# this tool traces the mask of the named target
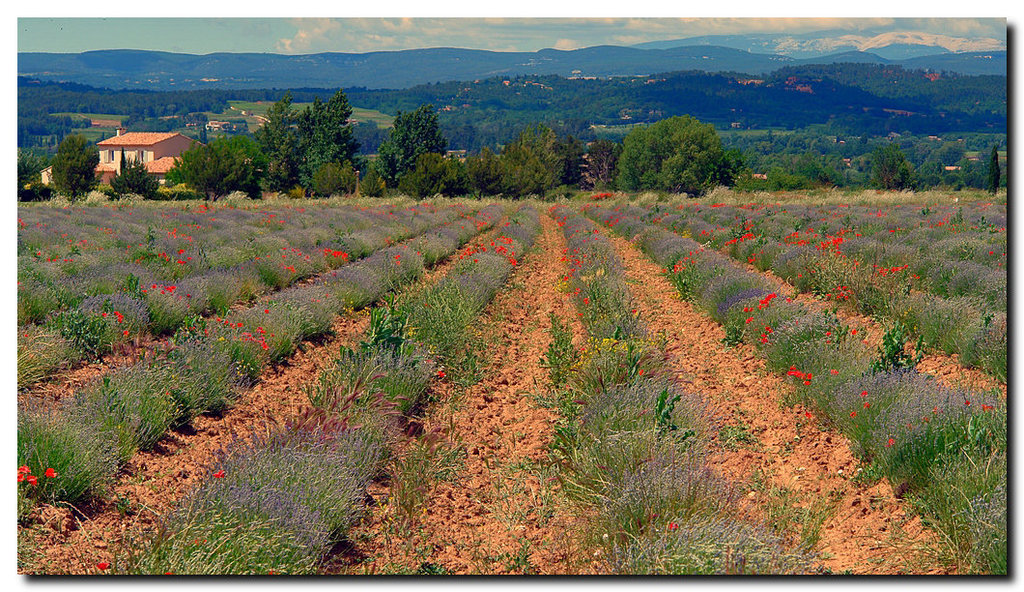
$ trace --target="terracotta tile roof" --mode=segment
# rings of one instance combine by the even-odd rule
[[[115,146],[150,146],[179,135],[178,133],[144,132],[128,132],[97,142],[97,146],[102,146],[106,147]]]
[[[175,157],[167,156],[156,160],[145,163],[147,171],[152,174],[165,174],[172,168],[177,158]]]
[[[98,172],[117,172],[117,164],[113,162],[107,163],[101,163],[96,166],[95,171]]]

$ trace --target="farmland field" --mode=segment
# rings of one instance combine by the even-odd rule
[[[1005,574],[1007,570],[1007,206],[986,196],[866,192],[861,194],[713,194],[701,199],[600,193],[557,202],[403,198],[19,205],[18,212],[18,570],[27,574],[157,575],[268,574]]]

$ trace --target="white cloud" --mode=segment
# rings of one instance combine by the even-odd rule
[[[297,25],[298,29],[292,38],[283,38],[278,40],[276,49],[282,53],[301,53],[315,51],[317,47],[330,40],[329,34],[338,31],[341,27],[341,22],[337,19],[294,19],[293,22]]]

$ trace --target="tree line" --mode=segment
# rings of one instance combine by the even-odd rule
[[[286,93],[269,108],[264,125],[251,137],[240,135],[194,144],[167,174],[168,184],[185,185],[210,200],[238,191],[258,199],[265,191],[297,197],[354,194],[377,196],[399,193],[420,197],[474,195],[511,197],[569,195],[579,190],[659,191],[700,195],[719,185],[751,189],[787,189],[839,185],[833,173],[814,154],[805,154],[788,170],[773,170],[766,179],[755,179],[740,149],[726,149],[715,127],[690,116],[675,116],[632,128],[619,143],[605,138],[587,142],[542,124],[527,125],[514,139],[495,151],[487,147],[472,155],[450,155],[437,111],[431,103],[399,113],[373,159],[361,154],[350,120],[352,110],[344,91],[339,90],[325,102],[318,96],[301,110],[294,107],[291,93]],[[61,192],[75,197],[95,188],[96,148],[73,134],[62,142],[52,163],[54,183]],[[895,142],[878,145],[871,154],[870,184],[883,189],[908,189],[920,186],[922,177]],[[158,191],[141,164],[127,163],[109,188],[115,194],[135,193],[149,198]],[[19,194],[25,189],[23,170],[30,171],[43,163],[19,152]],[[1000,187],[998,152],[985,182],[990,185],[995,166],[995,187]]]

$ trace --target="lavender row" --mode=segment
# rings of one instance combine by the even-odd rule
[[[333,367],[327,369],[306,389],[314,408],[273,435],[238,444],[213,466],[202,486],[188,497],[140,553],[127,556],[121,569],[127,573],[232,574],[313,573],[332,546],[344,540],[352,526],[362,513],[368,485],[382,470],[403,417],[417,409],[438,365],[453,362],[444,352],[436,351],[423,314],[429,310],[429,323],[443,323],[447,334],[455,333],[468,322],[462,315],[471,310],[474,318],[495,293],[540,230],[536,212],[527,207],[513,215],[490,245],[461,252],[459,263],[439,282],[415,295],[409,304],[374,308],[368,333],[356,349],[343,348]],[[184,543],[200,532],[220,551],[212,562],[206,550]],[[243,552],[259,541],[260,553]],[[435,296],[452,292],[458,297],[446,300]],[[261,528],[236,528],[239,523],[256,524]]]
[[[593,530],[601,533],[604,569],[618,574],[772,574],[813,572],[813,554],[805,549],[794,549],[781,535],[739,517],[736,489],[712,472],[706,463],[713,427],[701,398],[680,388],[674,379],[661,346],[650,338],[625,285],[622,263],[609,241],[591,221],[565,208],[557,207],[551,210],[567,236],[570,273],[565,277],[592,340],[570,380],[568,396],[575,398],[575,413],[558,428],[554,451],[563,470],[563,486],[571,496],[596,509]],[[622,323],[611,327],[601,314]],[[586,312],[590,307],[601,311],[599,316]]]
[[[308,256],[289,259],[286,254],[281,260],[257,257],[235,269],[198,272],[173,285],[139,284],[138,277],[128,290],[87,296],[54,317],[42,329],[22,328],[19,332],[19,350],[36,350],[41,343],[52,342],[51,348],[62,349],[67,354],[46,360],[28,360],[19,370],[20,385],[25,386],[43,375],[49,365],[50,369],[65,365],[77,358],[96,356],[113,350],[119,345],[149,333],[156,335],[168,334],[185,324],[195,322],[196,317],[226,311],[234,302],[249,300],[268,290],[276,291],[305,279],[315,272],[337,268],[345,263],[362,258],[398,239],[415,236],[464,214],[456,209],[437,212],[410,213],[411,218],[401,223],[360,230],[348,235],[344,240],[360,242],[353,254],[324,247],[324,257],[316,262]],[[19,293],[19,304],[35,302],[28,289]]]
[[[239,389],[255,380],[267,364],[278,362],[290,355],[300,341],[328,333],[333,316],[364,306],[417,278],[423,271],[425,258],[416,247],[448,245],[450,254],[471,237],[494,224],[501,208],[493,206],[482,209],[477,219],[452,221],[448,227],[408,245],[394,246],[347,267],[325,274],[315,283],[282,291],[275,301],[205,323],[201,322],[177,333],[168,350],[117,371],[86,387],[57,412],[27,408],[19,410],[19,465],[53,467],[63,477],[23,493],[24,507],[19,501],[19,519],[38,501],[75,501],[102,493],[103,486],[136,450],[151,448],[170,427],[187,423],[199,413],[221,411],[229,407]]]
[[[923,244],[912,250],[888,232],[878,232],[889,236],[883,241],[851,236],[848,225],[830,240],[809,244],[772,234],[765,227],[786,215],[769,213],[756,224],[748,222],[723,244],[732,256],[774,273],[800,289],[849,306],[860,312],[901,323],[916,335],[921,336],[924,347],[959,355],[963,363],[983,369],[1005,383],[1007,375],[1007,355],[1006,273],[1004,268],[930,255],[941,250],[941,242]],[[621,213],[654,221],[673,230],[698,236],[699,217],[655,213],[627,206],[620,209]],[[952,234],[945,228],[920,228],[910,232],[942,233],[963,252],[978,251],[979,246],[970,247],[969,243],[978,239],[963,231]],[[889,253],[890,258],[867,259],[860,259],[848,245],[871,240],[877,253]],[[1003,247],[980,246],[987,259],[1005,259],[1005,232],[988,235],[1001,238]],[[918,287],[928,268],[945,279],[930,286],[943,289],[922,292]],[[781,221],[780,228],[788,228],[789,224]],[[937,261],[939,269],[929,266]],[[773,242],[785,238],[790,242]]]
[[[1005,515],[995,517],[971,512],[975,504],[988,504],[1005,483],[1006,410],[997,393],[983,393],[943,387],[934,377],[918,373],[904,353],[902,340],[873,356],[853,330],[842,324],[834,314],[813,310],[776,294],[766,278],[743,268],[717,251],[618,211],[593,206],[586,213],[634,241],[651,259],[663,266],[668,277],[684,298],[695,303],[724,326],[727,340],[744,341],[756,347],[771,369],[788,377],[801,397],[849,437],[856,453],[879,474],[887,477],[897,491],[907,490],[923,499],[946,536],[963,538],[968,527],[986,534],[971,539],[976,546],[995,545],[990,558],[981,562],[980,571],[1005,569]],[[954,513],[936,509],[955,492],[961,503]],[[959,467],[954,471],[945,470],[951,465]]]

